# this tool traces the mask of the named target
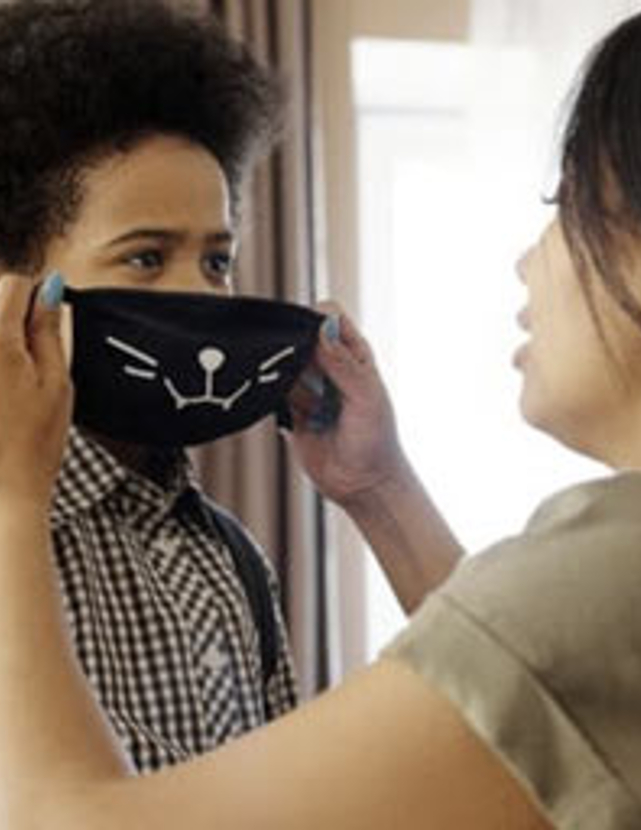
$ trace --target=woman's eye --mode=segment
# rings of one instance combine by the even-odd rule
[[[141,270],[152,270],[161,267],[163,263],[163,255],[159,250],[149,250],[143,251],[127,256],[126,262]]]

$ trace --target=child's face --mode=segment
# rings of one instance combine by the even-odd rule
[[[43,276],[55,270],[62,272],[67,284],[76,288],[117,287],[167,291],[209,292],[226,295],[230,293],[235,241],[231,228],[228,185],[220,165],[204,148],[181,139],[167,136],[154,136],[124,153],[109,157],[89,169],[83,177],[82,202],[76,220],[62,235],[53,239],[45,252]],[[69,345],[71,326],[69,316],[65,322],[65,340]]]
[[[75,223],[48,245],[43,273],[59,270],[69,285],[77,288],[112,287],[228,294],[231,289],[231,268],[234,252],[234,239],[230,227],[229,192],[222,169],[213,156],[203,148],[178,138],[159,136],[150,138],[127,152],[109,157],[90,168],[83,178],[83,200]]]

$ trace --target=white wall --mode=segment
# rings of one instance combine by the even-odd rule
[[[455,40],[465,37],[468,28],[469,8],[468,0],[389,0],[349,0],[344,5],[349,6],[351,10],[352,29],[358,36],[367,37],[405,38],[426,40],[440,39]]]

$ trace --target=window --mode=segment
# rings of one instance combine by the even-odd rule
[[[363,320],[396,403],[403,443],[432,495],[469,551],[477,551],[496,539],[519,530],[536,503],[548,493],[581,478],[602,473],[602,469],[570,453],[523,425],[518,412],[519,377],[510,364],[513,352],[523,337],[514,319],[526,296],[513,268],[522,248],[536,237],[548,215],[539,197],[551,183],[542,175],[540,135],[528,122],[527,100],[517,92],[527,88],[538,68],[527,49],[505,48],[482,54],[463,44],[357,40],[352,47],[358,131],[361,284]],[[372,658],[403,622],[403,616],[374,563],[367,567],[367,655]]]

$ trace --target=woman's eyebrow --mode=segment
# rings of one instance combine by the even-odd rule
[[[183,241],[188,235],[186,231],[170,230],[159,228],[140,228],[128,232],[113,239],[106,243],[105,247],[112,247],[126,243],[139,240],[149,240],[169,242],[177,243]],[[228,230],[220,230],[205,234],[205,240],[209,243],[232,246],[235,244],[236,238],[234,234]]]

